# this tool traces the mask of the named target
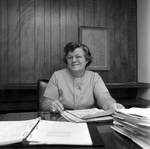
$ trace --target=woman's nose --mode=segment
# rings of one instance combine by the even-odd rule
[[[72,60],[73,62],[76,61],[76,57],[74,56]]]

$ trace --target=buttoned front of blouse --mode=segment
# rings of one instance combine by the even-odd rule
[[[48,83],[47,87],[45,91],[44,96],[52,100],[58,100],[63,104],[64,108],[69,109],[83,109],[90,108],[94,107],[94,105],[96,97],[100,95],[101,93],[108,92],[108,90],[105,85],[103,81],[100,76],[96,73],[88,70],[86,70],[84,76],[79,78],[73,77],[70,73],[68,69],[66,68],[67,69],[60,70],[55,72]]]

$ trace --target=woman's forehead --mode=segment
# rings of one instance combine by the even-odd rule
[[[67,53],[70,55],[74,54],[74,55],[78,54],[82,54],[83,56],[84,52],[82,48],[77,48],[72,52]]]

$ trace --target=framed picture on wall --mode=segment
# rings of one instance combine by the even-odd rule
[[[79,29],[79,42],[80,42],[88,46],[92,54],[93,60],[90,66],[89,67],[90,70],[110,70],[110,57],[109,40],[109,28],[105,27],[97,27],[81,26]]]

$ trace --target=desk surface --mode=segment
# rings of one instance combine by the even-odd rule
[[[100,147],[93,146],[89,147],[81,146],[67,146],[41,145],[29,145],[15,144],[7,146],[4,146],[4,148],[27,148],[41,148],[60,148],[58,149],[67,148],[67,149],[70,148],[70,149],[75,148],[94,149],[92,148],[109,149],[123,149],[121,148],[130,149],[142,149],[129,139],[113,131],[110,127],[112,124],[113,126],[112,121],[108,121],[110,122],[99,122],[93,123],[97,128],[100,135],[104,143],[104,146]],[[57,114],[53,114],[41,112],[25,112],[23,113],[11,113],[0,115],[0,120],[2,121],[21,120],[26,120],[33,119],[37,117],[41,117],[42,119],[54,121],[66,121],[61,115]]]

